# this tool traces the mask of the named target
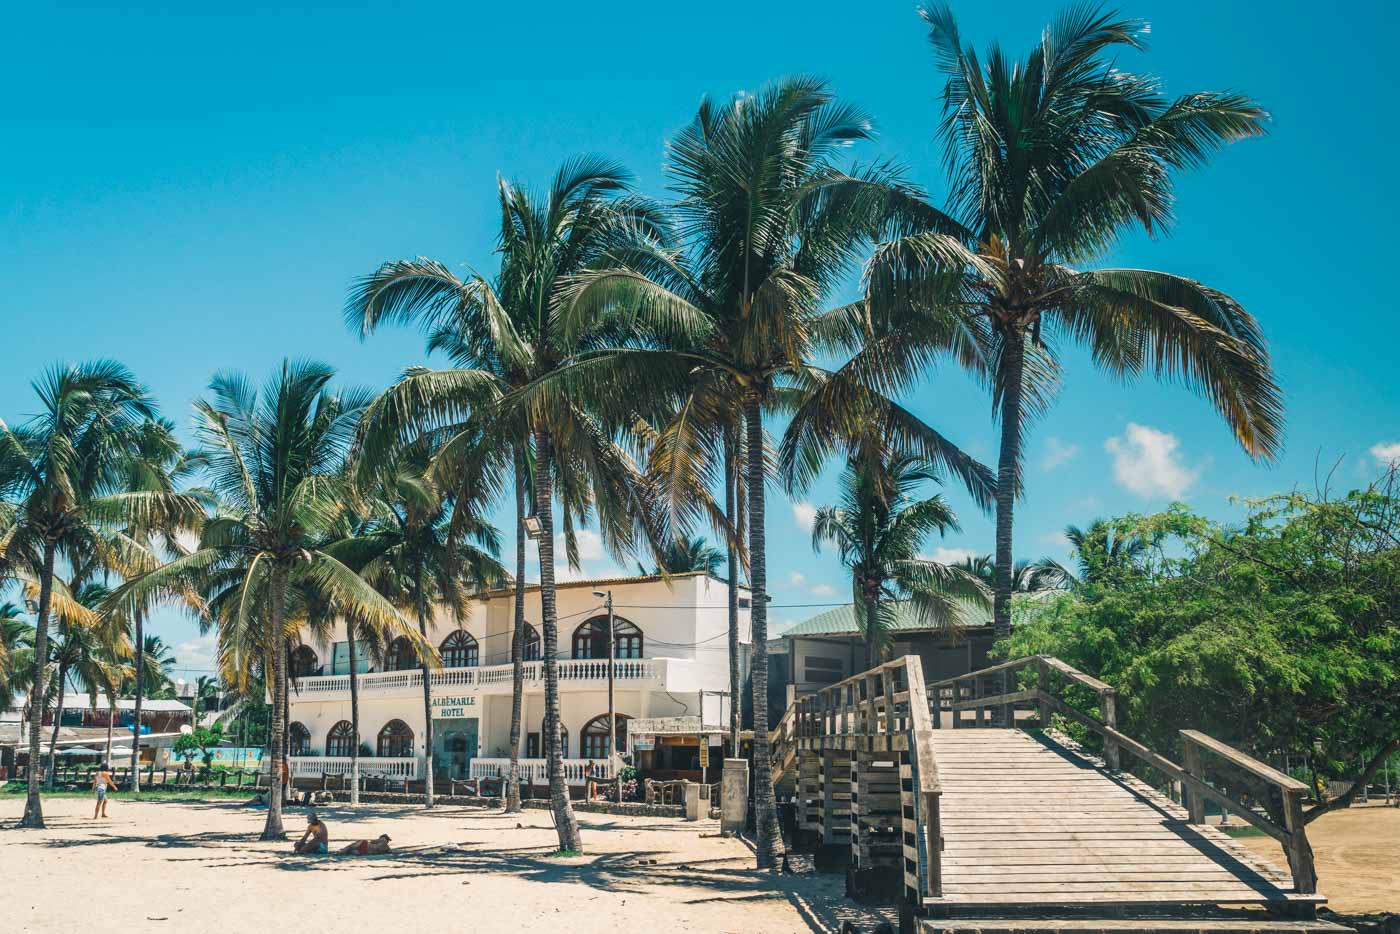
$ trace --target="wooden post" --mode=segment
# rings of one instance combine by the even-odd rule
[[[1100,693],[1100,709],[1101,717],[1105,725],[1116,730],[1116,692],[1110,688]],[[1120,752],[1117,743],[1106,737],[1104,741],[1104,756],[1107,767],[1112,771],[1116,772],[1120,770]]]
[[[1295,891],[1300,894],[1314,894],[1316,890],[1316,874],[1311,846],[1307,839],[1303,811],[1303,801],[1300,793],[1286,790],[1284,794],[1284,809],[1285,827],[1289,835],[1286,851]]]
[[[1204,781],[1204,770],[1202,762],[1202,756],[1200,748],[1188,738],[1184,740],[1183,749],[1184,765],[1189,774],[1200,781]],[[1194,791],[1189,791],[1183,783],[1183,795],[1186,799],[1189,816],[1189,822],[1193,824],[1204,824],[1206,799]]]
[[[1039,715],[1042,730],[1050,730],[1052,723],[1052,710],[1046,698],[1051,692],[1051,679],[1049,667],[1045,664],[1043,659],[1039,659],[1037,663],[1038,673],[1038,679],[1037,686],[1042,695],[1038,702]]]
[[[984,692],[982,678],[975,676],[973,679],[973,700],[981,700]],[[979,706],[974,709],[976,714],[974,724],[978,727],[983,727],[985,724],[985,716],[987,708]]]

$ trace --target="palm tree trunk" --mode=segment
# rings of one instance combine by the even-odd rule
[[[144,622],[143,613],[138,610],[134,615],[134,630],[136,654],[135,662],[134,707],[134,727],[132,741],[131,768],[131,791],[138,795],[140,791],[140,765],[139,756],[141,715],[144,690]]]
[[[751,391],[745,396],[745,412],[747,423],[748,533],[752,603],[751,611],[753,656],[752,661],[754,794],[757,863],[758,869],[772,869],[778,865],[783,849],[772,779],[772,764],[770,759],[768,713],[768,680],[765,504],[762,413],[759,394]]]
[[[521,811],[519,750],[522,722],[525,623],[524,596],[527,554],[524,522],[527,511],[527,474],[524,450],[519,446],[514,453],[516,514],[516,571],[515,575],[513,631],[511,647],[512,671],[512,699],[510,737],[510,764],[506,790],[506,814]]]
[[[1011,634],[1011,600],[1013,581],[1013,509],[1018,486],[1025,341],[1024,333],[1009,327],[1004,334],[1006,345],[1003,351],[1005,370],[1002,378],[1001,429],[996,507],[993,635],[997,641],[1008,639]],[[993,707],[993,723],[1004,726],[1007,708]],[[1001,694],[1009,693],[1010,677],[1004,671],[1000,677]]]
[[[873,592],[868,589],[865,596],[867,669],[874,668],[879,662],[879,606],[878,591]]]
[[[285,625],[286,569],[279,568],[274,571],[272,602],[271,637],[268,641],[273,664],[272,715],[269,740],[272,760],[269,776],[268,811],[264,829],[261,835],[262,840],[280,840],[285,838],[282,816],[283,788],[281,777],[286,754],[284,734],[286,720],[285,687],[287,672],[284,636]]]
[[[111,752],[113,736],[113,722],[116,712],[116,702],[114,697],[109,692],[108,696],[109,704],[109,714],[106,738],[106,745],[103,760],[104,766],[111,769]]]
[[[545,691],[545,716],[544,727],[551,808],[561,850],[581,853],[582,847],[577,820],[571,805],[563,771],[563,751],[561,747],[557,647],[558,636],[553,547],[552,498],[552,442],[545,428],[536,428],[535,513],[541,524],[541,537],[538,541]]]
[[[23,816],[18,827],[45,829],[40,793],[38,768],[41,748],[42,718],[48,650],[48,623],[57,543],[46,540],[40,583],[40,598],[36,621],[34,643],[34,671],[29,734],[27,799]]]
[[[350,685],[352,734],[351,755],[351,779],[350,802],[351,806],[358,806],[360,802],[359,746],[360,742],[358,684],[355,637],[353,624],[347,622],[346,627]]]
[[[731,528],[727,543],[728,595],[728,626],[731,756],[738,757],[740,753],[741,704],[740,700],[741,690],[738,589],[740,580],[737,542],[737,449],[736,426],[728,425],[725,432],[725,518]]]
[[[57,695],[46,768],[46,788],[52,791],[55,781],[56,757],[56,746],[60,732],[63,704],[65,699],[67,666],[60,662],[57,673]]]
[[[425,722],[424,730],[425,748],[425,808],[434,808],[433,759],[433,744],[430,673],[429,666],[425,663],[421,666]],[[421,597],[422,591],[421,571],[418,582],[418,622],[420,633],[426,641],[427,636],[426,625],[427,608]]]

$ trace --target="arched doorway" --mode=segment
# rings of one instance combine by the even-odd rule
[[[385,656],[385,671],[398,671],[415,669],[420,667],[421,663],[409,640],[405,637],[401,636],[393,640],[388,647]]]
[[[608,625],[606,616],[598,616],[586,621],[574,631],[572,642],[572,658],[577,659],[604,659],[608,657],[607,639]],[[639,659],[643,657],[643,638],[641,630],[634,623],[619,617],[614,617],[613,631],[616,650],[615,657],[619,659]]]
[[[320,673],[320,663],[314,650],[305,645],[300,645],[293,650],[290,657],[290,671],[293,678],[303,678],[315,676]]]
[[[380,731],[377,738],[377,756],[382,757],[409,757],[414,755],[413,741],[414,735],[411,729],[401,720],[395,719],[388,722]]]
[[[601,714],[586,723],[581,733],[579,758],[587,759],[607,759],[609,755],[609,724],[607,714]],[[618,713],[615,718],[619,754],[627,753],[627,716]]]
[[[479,646],[476,639],[469,633],[463,630],[455,630],[444,639],[439,649],[444,668],[456,668],[475,667],[479,665]]]
[[[290,723],[288,732],[289,746],[288,754],[292,756],[310,756],[311,736],[307,727],[297,720]]]
[[[531,623],[525,622],[525,637],[522,657],[523,661],[538,661],[541,657],[541,638],[538,630]]]
[[[356,744],[356,740],[352,724],[347,720],[342,720],[335,724],[327,734],[326,755],[330,757],[349,757],[353,754]]]

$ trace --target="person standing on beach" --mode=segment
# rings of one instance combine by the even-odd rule
[[[109,787],[114,789],[116,784],[109,771],[109,766],[104,762],[94,776],[93,783],[96,799],[93,819],[100,817],[107,818],[107,792]]]

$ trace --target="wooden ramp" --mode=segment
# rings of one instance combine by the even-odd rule
[[[1297,895],[1287,872],[1261,862],[1218,830],[1190,822],[1186,811],[1126,773],[1111,773],[1068,743],[1016,729],[935,730],[932,740],[942,786],[942,896],[925,902],[964,909],[1015,906],[1144,906],[1321,903],[1319,895]]]

